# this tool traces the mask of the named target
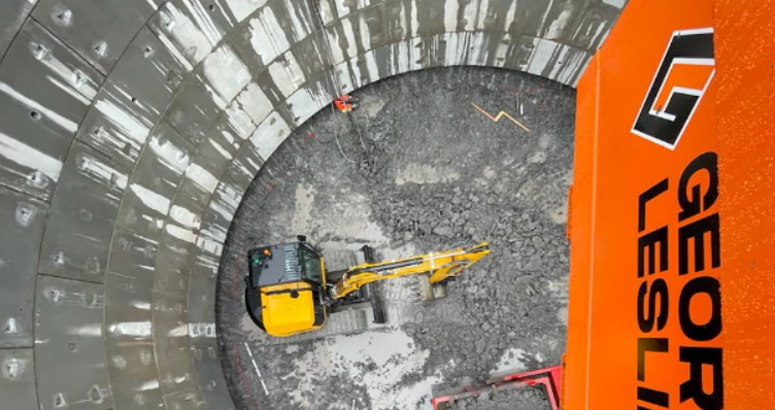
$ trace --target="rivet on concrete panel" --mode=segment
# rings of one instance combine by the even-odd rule
[[[109,272],[107,276],[106,291],[105,326],[106,337],[115,344],[152,343],[152,312],[151,314],[153,276],[150,272],[136,276],[123,275]]]
[[[72,10],[63,5],[59,4],[54,6],[52,16],[54,22],[59,25],[63,27],[70,27],[72,24]]]
[[[171,3],[188,16],[191,17],[194,22],[205,34],[209,38],[213,45],[218,44],[223,37],[228,34],[231,30],[253,11],[265,3],[266,0],[209,0],[194,2],[182,0],[170,0]]]
[[[34,244],[39,244],[42,236],[45,219],[48,209],[45,203],[14,191],[0,188],[0,232],[3,232],[0,250],[0,279],[3,284],[0,288],[0,348],[19,347],[33,347],[33,299],[35,288],[36,263],[39,250]]]
[[[77,134],[77,139],[81,141],[126,167],[133,167],[149,135],[151,126],[142,116],[134,116],[132,107],[113,99],[115,94],[108,91],[111,87],[106,87],[100,93],[96,102],[88,112]]]
[[[158,39],[147,27],[143,27],[128,48],[110,75],[108,82],[114,85],[118,89],[122,90],[124,99],[129,100],[136,100],[141,105],[145,107],[146,116],[155,122],[166,107],[172,95],[182,82],[185,62],[176,60],[164,47]]]
[[[203,3],[178,0],[172,0],[165,3],[159,11],[149,20],[148,24],[171,54],[188,61],[189,69],[199,64],[234,26],[238,23],[237,18],[231,15],[230,7],[222,5],[224,1],[218,0]],[[244,16],[246,6],[241,6],[239,14]],[[237,0],[230,0],[229,3],[237,3]],[[212,5],[212,10],[208,9]]]
[[[63,159],[80,122],[102,81],[102,77],[86,63],[34,22],[29,22],[22,30],[0,66],[0,104],[4,105],[0,113],[6,120],[0,122],[0,136],[5,142],[1,154],[8,159],[5,172],[0,172],[0,182],[45,199],[49,197],[59,177]]]
[[[160,118],[178,84],[180,69],[170,61],[148,60],[140,56],[139,53],[129,53],[119,63],[104,87],[100,90],[95,103],[89,111],[78,133],[77,138],[127,166],[133,166],[141,148],[145,143],[151,128]],[[175,76],[172,84],[168,82],[168,74]],[[164,56],[161,51],[158,56]]]
[[[193,259],[194,243],[196,236],[182,239],[177,236],[165,233],[162,240],[157,257],[157,263],[154,278],[154,306],[162,306],[166,303],[176,305],[184,302],[187,296],[189,265]],[[175,315],[185,313],[174,308]]]
[[[113,404],[108,380],[103,330],[104,291],[102,285],[48,276],[39,274],[36,289],[35,351],[37,390],[41,401],[40,406],[42,410],[69,408],[104,410],[112,408]]]
[[[108,159],[76,140],[67,159],[58,188],[52,202],[52,212],[47,222],[41,253],[39,268],[40,272],[63,277],[99,282],[103,281],[107,263],[108,249],[120,201],[128,181],[129,170],[115,165]]]
[[[132,39],[156,9],[156,5],[148,1],[137,2],[129,8],[123,0],[104,0],[96,3],[92,3],[75,0],[42,0],[32,13],[34,17],[103,73],[108,73]]]
[[[157,252],[157,242],[123,230],[118,230],[113,241],[110,270],[106,278],[106,302],[105,311],[106,347],[108,358],[108,369],[113,387],[113,394],[116,408],[136,408],[146,410],[162,408],[163,403],[153,344],[152,321],[152,309],[153,298],[152,291],[155,259]]]
[[[35,381],[33,349],[4,349],[0,350],[0,396],[3,402],[3,408],[12,409],[32,409],[39,408],[37,400],[37,394],[35,390]]]
[[[108,358],[108,368],[112,387],[113,400],[115,404],[115,409],[153,410],[164,409],[164,404],[162,396],[153,345],[152,343],[127,342],[119,342],[109,338],[106,342]]]
[[[160,258],[170,258],[170,266],[162,268],[166,273],[158,278],[154,287],[154,294],[153,315],[155,348],[158,355],[157,360],[163,396],[167,408],[194,409],[199,409],[202,405],[194,374],[193,365],[190,354],[190,342],[188,334],[187,295],[188,278],[179,268],[175,268],[178,262],[186,264],[190,262],[177,259],[186,257],[176,249],[168,248],[165,250],[160,249]],[[181,279],[185,281],[182,295],[178,293],[178,283]]]
[[[217,352],[218,347],[216,338],[196,338],[192,340],[192,349],[194,360],[194,366],[201,395],[208,409],[213,409],[234,410],[234,406],[232,398],[227,387],[220,361],[220,359],[216,354],[214,358],[210,352]]]

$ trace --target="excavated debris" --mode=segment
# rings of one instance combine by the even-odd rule
[[[475,397],[470,397],[451,402],[446,409],[450,410],[551,410],[551,406],[548,401],[545,389],[542,387],[534,387],[527,386],[523,387],[509,388],[492,391]]]
[[[243,200],[228,236],[218,280],[217,321],[223,366],[238,409],[426,409],[431,385],[452,384],[464,378],[485,379],[494,372],[541,367],[558,363],[565,348],[567,310],[568,246],[565,237],[567,193],[572,177],[574,91],[528,74],[490,69],[448,68],[429,70],[389,79],[358,91],[362,106],[353,116],[357,130],[346,116],[325,109],[292,134],[264,165]],[[366,337],[307,342],[286,346],[267,346],[260,343],[260,332],[245,319],[241,282],[244,271],[244,250],[252,246],[293,240],[297,234],[305,234],[326,253],[371,244],[384,256],[408,256],[486,240],[492,244],[491,254],[447,286],[447,298],[421,305],[412,304],[402,281],[381,285],[382,296],[391,307],[392,327]],[[472,108],[471,102],[494,114],[505,109],[530,129],[528,133],[506,119],[495,123]],[[269,390],[266,395],[242,347],[249,342]],[[382,340],[393,351],[387,359],[374,351]],[[363,352],[341,347],[341,343],[355,343],[366,340]]]

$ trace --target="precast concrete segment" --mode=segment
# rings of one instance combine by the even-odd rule
[[[214,278],[230,222],[253,176],[281,142],[304,121],[332,101],[336,95],[400,73],[437,66],[482,65],[526,71],[572,85],[613,24],[623,4],[619,2],[579,1],[390,0],[386,1],[218,0],[145,0],[128,7],[123,1],[5,0],[0,5],[0,193],[4,218],[0,270],[8,296],[0,306],[0,347],[31,350],[39,334],[53,336],[34,348],[47,355],[46,374],[29,400],[44,408],[99,408],[132,409],[231,408],[218,358],[214,330]],[[44,293],[36,292],[36,284],[61,281],[68,294],[85,294],[101,288],[105,304],[72,309],[72,315],[87,315],[58,334],[57,320],[34,321],[33,305],[46,310]],[[68,356],[56,354],[97,337],[106,349]],[[10,378],[0,378],[0,391],[15,389]],[[78,359],[79,366],[68,366],[65,357]]]

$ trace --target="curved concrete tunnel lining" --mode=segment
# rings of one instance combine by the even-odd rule
[[[129,11],[119,0],[99,3],[12,0],[0,5],[1,98],[2,168],[0,174],[4,240],[0,268],[4,278],[2,311],[3,376],[0,389],[13,408],[229,408],[233,405],[224,384],[214,332],[214,289],[220,254],[234,212],[262,162],[300,124],[333,100],[337,82],[345,93],[398,73],[436,66],[477,65],[510,68],[529,72],[572,85],[612,25],[622,4],[580,1],[565,5],[543,0],[521,7],[514,1],[493,2],[419,1],[359,2],[353,5],[327,0],[321,3],[321,16],[334,52],[327,64],[321,31],[307,2],[221,0],[208,5],[185,1],[148,1]],[[248,44],[247,35],[256,35],[258,49]]]

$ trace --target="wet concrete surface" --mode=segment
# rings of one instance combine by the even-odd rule
[[[499,373],[558,364],[564,350],[567,319],[568,245],[566,241],[567,193],[572,176],[574,90],[549,81],[513,71],[472,68],[444,68],[418,72],[392,78],[357,91],[361,108],[350,117],[328,110],[318,113],[286,140],[262,168],[245,197],[232,226],[219,273],[217,309],[219,340],[224,370],[238,409],[428,409],[432,386],[458,383],[465,379],[480,380]],[[246,316],[243,299],[246,249],[257,245],[292,241],[297,234],[306,234],[335,265],[336,255],[369,243],[385,258],[415,255],[482,240],[491,242],[494,252],[447,286],[448,297],[425,304],[412,303],[411,279],[385,283],[379,288],[388,307],[388,324],[355,336],[338,336],[295,344],[267,345],[264,336]],[[246,349],[255,357],[255,367]]]

